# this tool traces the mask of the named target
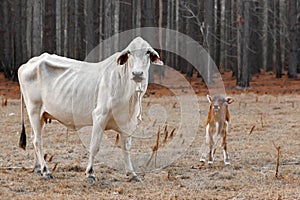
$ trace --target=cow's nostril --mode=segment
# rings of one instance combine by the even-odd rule
[[[214,110],[217,110],[221,108],[217,105],[214,105],[213,109],[214,107]]]
[[[137,76],[138,77],[143,75],[143,72],[141,71],[134,71],[136,72],[132,72],[133,77],[134,76]]]

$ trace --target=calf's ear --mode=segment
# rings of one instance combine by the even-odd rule
[[[235,100],[231,97],[226,97],[226,102],[229,104],[233,103],[234,101]]]
[[[150,60],[152,64],[160,65],[164,65],[164,64],[161,60],[158,54],[155,50],[150,50],[152,51],[149,51]]]
[[[212,101],[213,101],[211,96],[207,94],[207,98],[210,104]]]
[[[127,62],[129,53],[131,52],[128,51],[123,53],[118,57],[117,62],[119,65],[123,65]]]

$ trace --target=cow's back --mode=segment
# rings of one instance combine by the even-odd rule
[[[67,126],[70,127],[76,128],[77,123],[86,124],[91,124],[91,113],[94,106],[95,93],[99,76],[98,68],[94,66],[95,64],[88,63],[62,57],[45,53],[38,57],[35,57],[31,59],[25,64],[20,67],[19,71],[19,75],[21,90],[25,100],[26,105],[30,104],[34,106],[41,106],[41,115],[46,113],[49,118],[56,119]]]

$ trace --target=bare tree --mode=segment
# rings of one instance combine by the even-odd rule
[[[206,6],[205,15],[206,33],[206,41],[208,52],[212,58],[213,60],[214,58],[215,47],[214,42],[215,42],[214,37],[215,33],[214,28],[215,24],[214,23],[214,1],[210,0],[205,0],[205,8]],[[208,69],[204,74],[205,78],[207,81],[207,83],[211,83],[212,81],[212,68],[213,62],[212,64],[211,59],[208,59],[209,62],[208,63],[207,69]]]
[[[220,67],[221,46],[221,31],[222,27],[221,18],[222,10],[221,5],[222,7],[221,0],[216,0],[216,23],[215,28],[216,26],[215,42],[216,46],[215,44],[215,63],[218,68]]]
[[[266,71],[272,71],[274,66],[273,57],[274,59],[274,24],[274,0],[267,0],[267,39],[266,62]]]
[[[263,14],[264,2],[262,1],[251,1],[247,3],[250,7],[251,8],[249,14],[249,21],[250,35],[248,47],[249,53],[248,61],[249,65],[249,71],[253,74],[259,73],[261,68],[263,67],[263,34],[264,36],[263,29],[264,16]]]
[[[289,50],[290,52],[289,58],[288,77],[291,78],[297,78],[297,66],[298,62],[297,53],[297,12],[297,0],[289,0],[289,18],[290,24],[289,28],[290,46]]]
[[[39,55],[41,53],[42,49],[42,37],[41,39],[42,31],[42,11],[43,9],[42,0],[33,0],[33,7],[32,26],[32,55],[35,56]]]
[[[44,6],[43,25],[44,23],[43,30],[43,51],[45,51],[49,53],[55,53],[56,51],[56,7],[56,2],[54,1],[45,1]]]
[[[281,45],[280,30],[281,26],[280,9],[280,0],[276,0],[275,3],[275,9],[276,19],[275,17],[276,23],[276,27],[275,25],[276,31],[275,30],[276,45],[276,78],[281,78],[282,76],[282,66],[281,49]]]
[[[224,69],[225,67],[225,71],[230,71],[232,68],[232,29],[232,0],[226,0],[225,3],[225,23],[224,27],[225,37],[225,51],[224,55],[225,63]]]

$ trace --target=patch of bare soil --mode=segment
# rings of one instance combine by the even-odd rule
[[[34,154],[28,118],[26,116],[26,124],[28,144],[25,152],[18,147],[20,128],[20,105],[18,84],[4,80],[1,73],[0,95],[5,94],[8,99],[7,107],[0,107],[0,141],[1,145],[0,164],[0,199],[7,199],[171,199],[300,199],[300,142],[299,137],[300,127],[299,123],[300,119],[299,111],[300,105],[299,81],[286,79],[286,76],[279,80],[268,74],[253,76],[251,84],[252,88],[247,91],[240,91],[233,88],[235,80],[231,80],[231,73],[226,73],[223,77],[227,92],[236,100],[230,107],[231,119],[228,137],[228,150],[231,161],[231,166],[224,166],[221,149],[217,148],[214,165],[200,164],[199,159],[202,152],[205,139],[204,124],[206,119],[208,104],[205,95],[207,91],[204,84],[194,78],[190,79],[194,89],[198,95],[197,99],[198,105],[194,108],[199,114],[198,126],[193,139],[182,153],[181,157],[161,169],[138,174],[144,181],[140,183],[129,182],[122,167],[106,163],[110,160],[123,158],[109,155],[97,159],[95,170],[98,181],[93,186],[86,182],[84,173],[88,160],[88,151],[83,145],[77,133],[70,131],[55,121],[46,125],[43,137],[44,153],[49,167],[52,171],[54,179],[46,180],[34,174],[31,168],[34,163]],[[150,85],[147,96],[143,99],[143,112],[144,120],[155,130],[162,126],[153,114],[156,108],[161,108],[168,117],[166,123],[171,127],[176,126],[176,119],[180,121],[180,104],[175,102],[174,91],[157,85]],[[157,138],[155,134],[147,143],[137,139],[133,139],[133,152],[138,152],[147,149],[151,150],[155,144]],[[280,148],[280,160],[277,177],[275,177],[278,145]],[[167,155],[162,154],[169,143],[158,149],[157,159]],[[187,134],[178,132],[176,137],[181,137],[182,141],[178,147],[185,145],[184,140]],[[184,126],[192,126],[188,123],[194,119],[186,119]],[[164,139],[162,130],[160,140]],[[133,167],[137,167],[135,160]],[[116,139],[114,134],[111,139]]]

